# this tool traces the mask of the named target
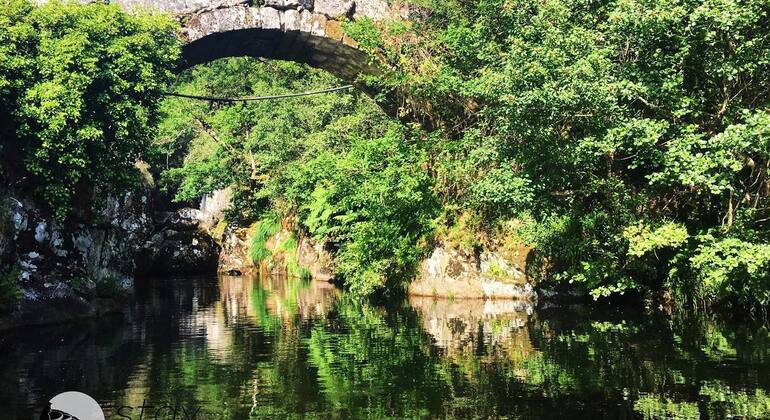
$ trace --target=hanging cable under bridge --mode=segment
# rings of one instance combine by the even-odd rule
[[[297,93],[264,96],[233,98],[224,97],[206,96],[191,95],[171,92],[165,92],[164,95],[167,96],[214,102],[220,102],[231,103],[257,101],[274,100],[307,96],[329,93],[354,88],[353,84],[321,90],[310,91]]]

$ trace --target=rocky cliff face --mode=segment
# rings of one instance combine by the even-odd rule
[[[330,281],[335,277],[334,260],[330,252],[322,245],[311,238],[303,237],[295,239],[296,245],[295,249],[288,251],[294,254],[287,257],[287,251],[277,249],[289,237],[294,238],[294,234],[287,229],[283,228],[266,241],[266,247],[271,253],[271,257],[260,264],[255,264],[249,256],[253,233],[253,229],[228,226],[220,232],[214,232],[215,238],[221,246],[222,250],[219,256],[219,273],[233,275],[249,274],[261,271],[271,273],[284,273],[287,269],[288,258],[292,260],[292,264],[303,270],[314,280],[326,282]]]
[[[118,308],[117,299],[131,293],[135,275],[216,273],[220,248],[206,230],[223,217],[215,199],[201,210],[187,208],[174,211],[154,212],[151,177],[145,177],[145,182],[129,192],[118,194],[97,188],[84,200],[90,209],[80,211],[67,221],[57,221],[31,197],[15,191],[0,191],[0,278],[3,282],[0,289],[6,296],[0,296],[0,309],[6,316],[0,316],[0,328],[21,324],[48,322],[95,315],[105,310]]]
[[[46,317],[55,320],[88,315],[100,310],[98,303],[101,298],[114,298],[129,291],[133,283],[134,257],[140,248],[142,241],[152,230],[150,191],[148,185],[142,185],[134,190],[120,195],[97,189],[91,193],[91,210],[66,222],[58,221],[45,211],[31,198],[12,191],[2,193],[7,220],[4,228],[0,230],[0,251],[3,269],[6,275],[15,277],[18,295],[15,303],[6,302],[6,311],[15,309],[16,316],[33,315],[29,322],[46,322]],[[0,326],[18,321],[6,319]]]
[[[141,241],[152,229],[152,220],[150,213],[149,190],[143,187],[135,191],[119,196],[99,191],[94,192],[95,207],[92,220],[63,224],[46,215],[29,199],[20,200],[11,196],[11,212],[13,224],[14,253],[20,271],[19,278],[24,289],[26,299],[53,298],[70,294],[71,290],[67,280],[81,278],[87,283],[114,281],[122,290],[131,286],[134,266],[134,256],[139,248]]]
[[[298,264],[308,270],[312,279],[323,281],[331,281],[335,276],[335,266],[333,258],[329,251],[324,248],[323,244],[317,242],[308,237],[303,237],[298,241],[297,254]]]
[[[449,245],[440,245],[434,249],[430,256],[421,263],[417,278],[409,285],[409,294],[415,296],[424,296],[469,299],[487,298],[492,299],[513,299],[532,300],[536,298],[531,281],[526,275],[526,262],[530,250],[522,245],[513,250],[488,250],[478,253],[471,250],[461,250]]]
[[[251,239],[249,229],[227,226],[220,235],[215,236],[215,238],[221,246],[221,252],[219,256],[218,267],[218,271],[223,274],[232,275],[239,275],[248,273],[259,269],[251,260],[249,256],[249,250]]]
[[[153,212],[152,183],[148,182],[129,192],[121,194],[98,190],[91,192],[92,210],[85,216],[81,214],[76,221],[60,222],[48,215],[30,198],[10,191],[0,192],[0,280],[17,286],[15,308],[35,313],[32,323],[98,314],[108,306],[99,304],[130,292],[136,275],[223,273],[233,275],[252,273],[261,269],[268,272],[286,272],[287,266],[292,266],[316,280],[331,281],[335,275],[333,256],[323,246],[309,238],[297,237],[284,227],[264,244],[273,255],[260,266],[253,264],[249,255],[254,229],[226,226],[223,211],[229,205],[230,195],[227,190],[218,191],[202,200],[200,209],[185,208],[174,211]],[[440,245],[420,265],[417,279],[409,287],[409,295],[467,299],[510,299],[533,300],[537,297],[525,272],[529,249],[523,246],[510,250],[464,251],[448,245]],[[0,317],[0,328],[18,322]],[[295,247],[286,248],[286,243],[296,243]]]

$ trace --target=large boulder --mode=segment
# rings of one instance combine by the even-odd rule
[[[297,252],[297,259],[300,266],[306,268],[314,280],[325,281],[331,281],[335,276],[335,266],[333,257],[329,251],[325,248],[323,244],[316,241],[311,238],[303,237],[298,241]]]
[[[257,270],[257,266],[253,264],[249,256],[249,250],[251,239],[248,229],[228,226],[219,237],[215,237],[221,246],[221,251],[219,256],[218,267],[220,273],[231,275],[239,275],[248,273]]]
[[[212,193],[205,196],[201,199],[200,208],[200,212],[197,216],[200,228],[213,235],[217,235],[214,231],[221,221],[225,220],[225,212],[231,204],[233,192],[231,187],[213,191]]]

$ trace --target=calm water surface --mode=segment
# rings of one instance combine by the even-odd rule
[[[770,419],[770,333],[762,326],[727,324],[715,318],[674,319],[666,316],[573,307],[532,308],[523,304],[499,301],[450,301],[419,298],[381,307],[363,304],[325,284],[279,278],[226,277],[155,281],[137,285],[137,300],[127,320],[113,319],[3,333],[0,339],[0,396],[6,419],[36,418],[42,403],[59,392],[76,389],[95,397],[109,418],[139,418],[144,404],[144,418],[184,418],[198,412],[198,418],[427,418],[431,417],[532,418],[723,418],[731,416]]]

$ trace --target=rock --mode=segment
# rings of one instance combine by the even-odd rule
[[[204,196],[201,200],[200,207],[200,213],[198,214],[199,226],[204,230],[208,232],[212,231],[220,221],[224,219],[224,212],[230,206],[232,199],[232,187],[217,190],[208,195]]]
[[[329,18],[336,19],[350,15],[355,4],[355,0],[315,0],[313,11],[328,16]]]
[[[358,19],[366,17],[376,20],[385,20],[392,17],[392,11],[391,6],[387,0],[356,0],[355,6],[354,19]]]
[[[151,174],[145,170],[144,183],[134,190],[119,194],[100,188],[86,189],[78,199],[83,205],[75,207],[72,217],[63,222],[56,219],[31,196],[25,193],[0,189],[0,276],[17,276],[21,299],[10,316],[19,321],[29,318],[23,314],[41,306],[72,308],[72,316],[58,318],[76,318],[96,313],[91,305],[99,297],[111,299],[131,293],[135,274],[181,274],[216,273],[219,246],[205,229],[217,224],[229,202],[228,191],[216,192],[206,199],[202,209],[184,208],[177,211],[152,213],[154,205]]]
[[[150,274],[157,275],[162,274],[183,275],[215,273],[217,269],[218,258],[220,247],[208,234],[197,230],[177,231],[170,229],[166,229],[154,235],[145,245],[142,260],[146,261],[138,266],[138,273],[146,275]]]
[[[281,14],[278,10],[268,7],[264,7],[260,9],[260,14],[261,28],[267,30],[281,30]]]
[[[459,250],[449,246],[441,246],[437,247],[420,266],[417,279],[409,285],[409,295],[456,298],[520,299],[527,300],[536,299],[536,295],[525,274],[525,267],[521,265],[521,261],[526,261],[526,255],[518,261],[504,257],[505,251],[485,251],[478,255],[472,252]]]
[[[86,208],[77,208],[74,217],[65,222],[58,221],[31,197],[22,192],[2,191],[5,222],[0,222],[0,256],[4,267],[18,272],[18,284],[21,290],[21,301],[17,306],[21,310],[32,307],[33,301],[52,305],[56,302],[63,301],[76,312],[89,312],[81,309],[87,308],[96,296],[108,294],[112,297],[129,292],[133,283],[134,257],[144,239],[153,229],[150,214],[149,185],[143,184],[135,190],[118,195],[104,189],[94,188],[82,200],[90,205]]]
[[[246,274],[261,270],[268,272],[279,272],[283,273],[287,270],[285,253],[276,249],[289,238],[295,236],[292,232],[284,228],[280,230],[266,241],[265,246],[273,255],[259,266],[252,262],[250,255],[253,229],[237,228],[227,226],[219,242],[222,248],[219,258],[219,272],[227,274]],[[297,266],[308,270],[312,279],[325,282],[332,280],[335,276],[333,257],[323,246],[310,238],[302,237],[296,241],[297,245],[295,250]]]
[[[313,0],[264,0],[264,6],[270,7],[282,10],[293,9],[301,9],[299,8],[309,9],[313,7]]]
[[[156,213],[155,224],[155,229],[152,236],[145,242],[136,260],[137,264],[137,274],[145,276],[162,274],[183,275],[213,273],[217,272],[217,262],[219,257],[220,247],[217,243],[202,226],[205,212],[198,209],[185,208],[172,212],[164,212]],[[217,218],[207,217],[211,224],[217,222]]]
[[[299,266],[307,268],[310,272],[311,276],[314,280],[325,281],[330,281],[335,277],[335,273],[333,257],[330,252],[325,249],[323,245],[309,238],[302,237],[299,241],[297,251],[297,258]]]
[[[249,257],[250,236],[247,229],[227,227],[219,242],[221,249],[218,262],[218,272],[233,275],[241,275],[258,269],[251,261]]]
[[[176,211],[166,212],[159,212],[154,214],[155,225],[157,226],[156,230],[172,229],[180,231],[184,231],[197,230],[203,216],[201,210],[190,208],[184,208]]]

